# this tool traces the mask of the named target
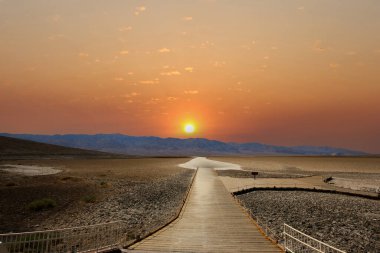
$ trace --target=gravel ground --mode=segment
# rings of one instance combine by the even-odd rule
[[[110,188],[101,201],[69,209],[49,218],[39,225],[45,229],[67,227],[69,223],[72,226],[79,226],[95,224],[119,220],[125,221],[130,235],[131,239],[145,234],[166,223],[175,216],[182,204],[193,174],[194,170],[188,170],[182,173],[176,174],[167,178],[157,180],[150,182],[131,182],[124,180],[110,180],[106,181],[106,187]]]
[[[131,238],[141,236],[166,223],[174,216],[182,205],[186,193],[195,170],[182,169],[173,165],[182,161],[178,159],[127,159],[123,160],[96,160],[92,161],[84,160],[41,161],[25,162],[27,164],[41,163],[41,166],[63,167],[65,171],[59,174],[28,177],[0,170],[0,229],[0,233],[33,231],[38,230],[55,229],[95,224],[119,220],[124,220]],[[48,198],[56,202],[56,207],[38,211],[34,211],[27,209],[31,201]]]
[[[276,234],[281,235],[283,223],[286,223],[303,232],[313,237],[345,251],[352,253],[363,252],[369,252],[371,253],[380,252],[380,201],[336,194],[295,191],[257,191],[238,196],[242,203],[253,212],[256,216],[264,218],[268,223],[269,227],[274,230]]]

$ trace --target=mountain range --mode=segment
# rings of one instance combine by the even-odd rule
[[[347,156],[368,155],[364,152],[340,148],[328,147],[302,146],[280,146],[270,145],[252,142],[250,143],[236,143],[224,142],[202,138],[190,138],[186,139],[172,138],[164,138],[149,136],[132,136],[120,134],[96,134],[94,135],[80,134],[46,135],[16,134],[0,133],[0,136],[4,136],[69,147],[113,153],[143,156],[200,156],[223,155],[317,155],[340,156]]]
[[[12,158],[16,159],[43,158],[87,158],[123,158],[128,156],[123,155],[119,155],[113,154],[97,151],[66,147],[44,143],[3,136],[0,136],[0,159],[8,159]]]

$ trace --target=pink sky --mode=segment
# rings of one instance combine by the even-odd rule
[[[25,1],[0,0],[0,132],[52,134],[59,133],[122,133],[132,135],[154,135],[164,137],[202,137],[224,141],[255,142],[282,145],[321,145],[342,147],[380,153],[380,32],[380,2],[373,0],[356,1],[322,0],[303,1],[299,0],[267,1],[235,0],[160,1],[84,0],[54,1],[43,0]],[[182,133],[182,124],[192,120],[197,126],[197,132],[191,136]]]

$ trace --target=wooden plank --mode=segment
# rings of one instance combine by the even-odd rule
[[[217,176],[215,170],[208,168],[200,168],[195,179],[188,198],[182,211],[178,219],[166,227],[140,242],[129,247],[128,251],[137,252],[261,252],[265,253],[282,252],[279,247],[267,239],[236,203]]]

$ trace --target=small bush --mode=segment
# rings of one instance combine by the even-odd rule
[[[87,203],[95,203],[96,201],[96,196],[94,195],[87,195],[83,197],[82,200]]]
[[[100,184],[101,187],[107,187],[108,185],[108,183],[104,181],[101,181]]]
[[[35,200],[31,202],[28,206],[28,209],[34,211],[39,211],[47,209],[53,208],[57,205],[55,201],[52,199],[48,198],[44,198],[44,199]]]
[[[63,181],[71,181],[76,182],[80,181],[80,178],[77,177],[67,176],[60,179]]]

